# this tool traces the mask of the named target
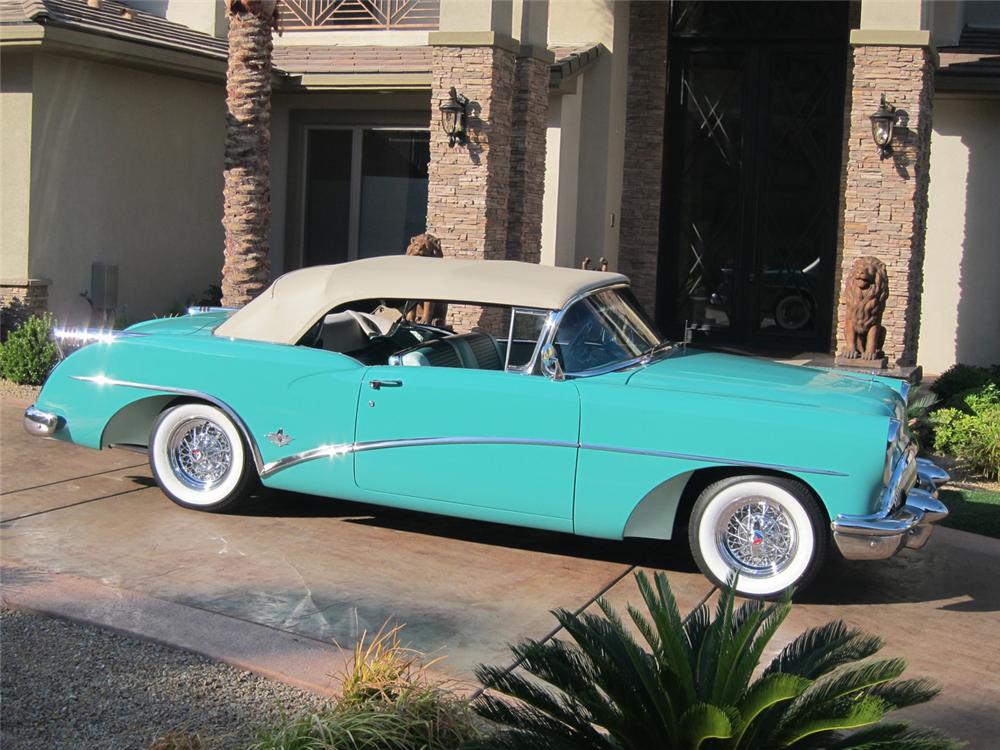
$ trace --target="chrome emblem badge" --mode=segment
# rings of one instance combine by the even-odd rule
[[[266,437],[271,442],[278,447],[283,447],[292,442],[293,438],[290,436],[284,433],[283,428],[279,428],[276,432],[268,433]]]

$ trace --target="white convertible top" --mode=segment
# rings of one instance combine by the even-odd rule
[[[628,279],[621,274],[556,267],[512,261],[483,261],[407,256],[386,256],[333,265],[315,266],[290,272],[278,278],[271,286],[215,329],[215,335],[236,338],[290,344],[297,342],[314,323],[333,308],[355,301],[370,299],[437,300],[514,306],[557,310],[579,293],[615,284],[628,283]]]

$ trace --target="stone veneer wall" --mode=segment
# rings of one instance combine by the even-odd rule
[[[841,298],[838,306],[837,349],[842,347],[846,301],[842,298],[844,280],[857,256],[874,255],[887,265],[890,291],[883,323],[887,330],[884,350],[891,364],[916,365],[928,192],[933,82],[933,64],[929,50],[921,47],[879,46],[856,46],[849,78],[850,103],[846,125],[845,172],[843,182],[843,218],[837,263],[837,288]],[[889,103],[908,113],[908,122],[895,130],[892,155],[881,161],[871,136],[870,114],[877,109],[882,92]]]
[[[511,159],[512,106],[515,81],[515,57],[513,52],[493,46],[433,46],[431,103],[433,117],[438,118],[438,106],[448,99],[451,86],[470,99],[470,114],[467,125],[469,143],[450,147],[443,131],[435,122],[431,128],[427,223],[427,231],[440,239],[444,256],[473,260],[504,259],[507,253],[508,205]],[[447,319],[457,330],[467,330],[482,323],[482,311],[477,307],[451,305]]]
[[[651,313],[655,310],[658,253],[660,244],[661,194],[667,75],[668,4],[664,2],[642,2],[635,0],[630,4],[623,184],[619,249],[619,265],[622,272],[631,278],[637,297]]]
[[[516,84],[513,105],[509,205],[509,221],[507,241],[507,259],[537,263],[541,260],[541,234],[545,173],[545,161],[550,71],[550,63],[531,56],[517,57],[515,70]]]
[[[0,281],[0,307],[6,307],[15,299],[19,299],[32,314],[42,314],[48,310],[48,281],[35,279],[5,279]]]

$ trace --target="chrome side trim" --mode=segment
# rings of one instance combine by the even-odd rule
[[[435,437],[356,442],[321,446],[276,460],[265,465],[261,473],[261,478],[266,478],[280,471],[305,462],[327,457],[331,457],[363,452],[398,448],[443,445],[524,445],[571,448],[575,449],[580,446],[575,442],[520,438],[465,436],[455,437]]]
[[[233,312],[239,309],[235,307],[213,306],[189,306],[187,309],[187,315],[191,316],[205,313],[228,312]]]
[[[37,409],[34,405],[30,405],[26,409],[23,416],[23,427],[30,435],[42,437],[50,437],[64,424],[64,420],[60,417],[54,414]]]
[[[376,450],[441,445],[518,445],[555,447],[592,450],[686,460],[762,469],[846,477],[846,473],[822,469],[815,469],[767,463],[744,461],[697,455],[605,445],[585,444],[570,441],[484,436],[458,436],[454,437],[430,437],[344,443],[322,446],[288,456],[265,465],[261,468],[261,477],[266,478],[280,471],[305,462],[322,458]]]
[[[258,445],[244,422],[230,406],[221,400],[205,392],[191,389],[165,386],[113,379],[101,376],[71,376],[71,379],[95,384],[101,386],[125,387],[198,398],[207,401],[222,410],[234,423],[241,432],[251,449],[255,465],[259,473],[263,471],[264,465]]]
[[[754,462],[718,457],[645,449],[637,449],[606,445],[583,444],[579,447],[584,449],[661,457],[745,467],[831,476],[846,477],[850,475],[839,471],[760,462]]]

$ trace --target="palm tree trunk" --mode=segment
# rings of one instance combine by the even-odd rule
[[[224,305],[239,307],[250,301],[266,287],[270,279],[269,239],[271,210],[270,201],[270,131],[271,113],[272,31],[275,15],[275,2],[264,0],[228,0],[229,31],[228,36],[227,104],[224,179],[224,216],[225,242],[222,287]]]

